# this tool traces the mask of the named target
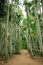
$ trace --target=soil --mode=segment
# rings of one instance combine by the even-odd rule
[[[3,62],[5,61],[0,61],[0,65],[43,65],[43,58],[37,57],[39,56],[32,58],[30,54],[27,50],[22,50],[21,49],[20,54],[15,55],[7,61],[9,62],[7,63]]]

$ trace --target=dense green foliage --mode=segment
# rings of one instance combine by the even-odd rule
[[[5,0],[0,0],[0,17],[4,17],[7,13],[7,7],[6,9],[7,5],[7,1]]]
[[[7,59],[11,56],[16,53],[16,54],[20,52],[21,49],[27,49],[29,52],[30,50],[30,52],[32,56],[37,55],[43,55],[43,13],[39,12],[41,13],[38,13],[39,8],[42,6],[43,6],[43,1],[42,3],[40,0],[36,1],[38,0],[34,0],[31,2],[27,2],[27,0],[24,0],[24,4],[23,4],[25,7],[26,15],[26,19],[24,16],[22,12],[22,10],[19,6],[19,0],[15,0],[15,3],[14,0],[10,1],[12,2],[10,4],[9,0],[8,1],[6,0],[0,0],[0,54],[1,58],[6,59]],[[40,4],[41,3],[41,6]]]

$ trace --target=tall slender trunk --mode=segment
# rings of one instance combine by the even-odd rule
[[[30,13],[29,12],[29,6],[27,5],[25,5],[26,12],[28,24],[28,45],[30,46],[28,46],[33,57],[32,46],[31,35],[30,25],[29,18]],[[26,2],[27,4],[27,0],[23,0]]]
[[[4,50],[5,42],[5,28],[4,30],[5,22],[5,18],[6,17],[2,18],[2,27],[1,25],[2,29],[2,33],[1,31],[2,35],[1,38],[2,36],[2,53],[1,51],[3,57],[4,55],[5,48]]]
[[[17,23],[16,26],[16,42],[15,47],[16,53],[19,53],[19,29]]]
[[[10,46],[10,54],[12,57],[12,18],[11,16],[11,20],[9,24],[10,28],[10,44],[9,42]]]
[[[41,20],[42,24],[41,24],[43,29],[43,27],[43,0],[41,0],[42,2],[42,13],[40,9],[41,16]],[[42,28],[42,44],[43,42],[43,30]],[[42,45],[42,54],[43,52],[43,43]]]
[[[2,21],[1,19],[0,26],[0,54],[1,56],[1,52],[2,44]]]
[[[41,32],[39,20],[38,16],[38,12],[36,11],[40,8],[38,8],[39,4],[37,4],[37,9],[36,7],[35,0],[34,1],[34,7],[35,11],[34,9],[35,18],[36,30],[36,34],[38,38],[40,51],[42,51],[42,41]]]
[[[9,3],[8,5],[8,9],[6,17],[6,22],[5,20],[6,26],[6,31],[5,42],[5,57],[7,60],[8,56],[8,28],[9,16]],[[9,2],[9,0],[8,0],[8,4]]]

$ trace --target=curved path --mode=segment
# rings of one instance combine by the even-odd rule
[[[8,60],[8,63],[0,62],[0,65],[43,65],[43,61],[38,57],[36,58],[32,58],[28,52],[27,50],[21,50],[20,52],[21,54],[16,55],[12,57],[12,58]]]

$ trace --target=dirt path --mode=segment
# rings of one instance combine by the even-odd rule
[[[0,62],[0,65],[43,65],[43,61],[39,58],[34,58],[36,59],[32,58],[31,58],[30,54],[26,51],[28,50],[21,50],[20,52],[21,54],[13,56],[12,59],[9,59],[8,63]]]

